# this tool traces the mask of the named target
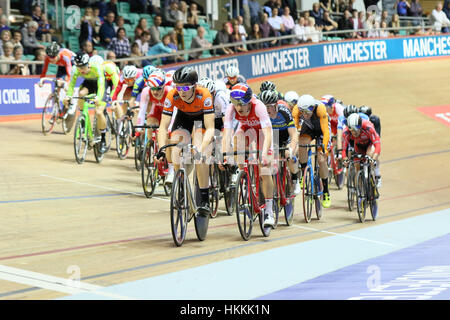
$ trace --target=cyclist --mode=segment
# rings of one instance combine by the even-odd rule
[[[110,95],[112,95],[116,88],[119,82],[120,78],[120,70],[118,66],[112,61],[107,60],[103,62],[103,67],[105,74],[105,78],[107,86],[107,91],[109,87],[109,91]]]
[[[278,99],[278,93],[273,90],[262,91],[260,95],[260,99],[266,106],[272,125],[274,145],[279,146],[283,148],[289,145],[288,149],[285,153],[285,157],[288,159],[287,164],[292,175],[292,179],[294,183],[294,192],[296,195],[300,193],[301,189],[298,177],[298,164],[297,159],[298,139],[298,135],[291,112],[286,102]]]
[[[146,85],[146,81],[152,72],[156,69],[153,65],[148,65],[143,68],[142,75],[135,80],[129,103],[130,108],[135,106],[135,102],[138,96],[142,91]]]
[[[160,146],[166,145],[168,140],[168,129],[173,116],[174,118],[171,129],[171,139],[178,142],[182,139],[185,142],[191,141],[191,136],[194,132],[193,143],[201,155],[205,155],[209,149],[214,136],[214,108],[211,94],[207,89],[197,85],[198,79],[198,75],[195,69],[189,66],[184,66],[176,70],[173,76],[174,89],[168,92],[164,104],[158,136],[158,142]],[[198,181],[200,189],[200,198],[199,213],[204,216],[210,215],[209,198],[209,165],[202,162],[196,166]],[[173,153],[172,158],[174,169],[178,171],[179,165],[177,159],[178,153]],[[157,155],[157,159],[161,159],[165,156],[166,152],[160,150]],[[174,108],[178,109],[174,116]],[[202,136],[203,129],[205,129],[205,134]]]
[[[198,83],[201,86],[208,89],[212,96],[213,97],[215,114],[215,129],[219,131],[219,132],[223,131],[223,119],[227,109],[230,103],[230,99],[229,90],[225,87],[220,87],[220,84],[216,89],[216,82],[209,78],[206,77],[201,79]]]
[[[261,159],[259,163],[262,180],[262,189],[265,200],[265,209],[264,226],[274,226],[273,207],[273,184],[271,168],[273,151],[272,130],[272,126],[269,115],[266,108],[263,103],[254,96],[250,87],[244,83],[240,83],[232,87],[230,95],[231,104],[228,108],[225,116],[224,129],[224,137],[222,141],[222,151],[229,152],[231,148],[232,138],[235,151],[240,151],[245,149],[246,145],[246,138],[249,138],[249,144],[256,142],[256,147],[261,153]],[[233,137],[233,121],[234,117],[240,123]],[[238,163],[239,167],[242,168],[242,164]],[[228,159],[224,159],[225,164]]]
[[[268,90],[272,90],[276,91],[279,95],[278,99],[280,100],[284,100],[284,95],[276,90],[276,84],[271,81],[265,81],[261,83],[260,88],[260,92],[262,92]]]
[[[58,65],[57,73],[55,78],[62,78],[69,82],[72,71],[73,59],[75,55],[73,52],[68,49],[62,48],[57,42],[53,42],[47,46],[46,50],[46,55],[43,68],[40,77],[41,78],[45,77],[48,70],[48,64],[54,64]]]
[[[133,65],[126,65],[123,69],[120,75],[118,83],[111,95],[111,99],[113,103],[116,114],[117,119],[120,119],[126,112],[126,105],[123,105],[121,109],[117,105],[116,101],[126,100],[130,100],[132,90],[135,82],[137,78],[139,78],[142,74],[142,69],[138,69]]]
[[[357,113],[352,113],[347,120],[347,126],[343,133],[343,144],[342,157],[346,163],[348,160],[346,152],[346,148],[351,141],[354,141],[354,151],[358,154],[364,154],[369,156],[376,161],[375,172],[375,177],[377,181],[377,188],[381,187],[381,177],[378,162],[378,158],[381,151],[381,140],[373,125],[369,120],[365,120]],[[359,169],[358,166],[355,168]]]
[[[300,132],[299,144],[310,144],[311,140],[316,140],[316,143],[323,144],[324,148],[320,147],[317,150],[318,155],[319,171],[323,186],[323,199],[322,204],[324,208],[328,208],[331,206],[331,202],[328,184],[328,166],[327,161],[328,155],[328,151],[330,147],[330,127],[329,120],[326,108],[322,103],[310,95],[305,94],[300,97],[298,103],[299,110],[303,119]],[[306,148],[299,148],[299,156],[302,172],[303,172],[307,165],[307,161],[308,157]]]
[[[239,70],[237,67],[231,66],[226,69],[225,75],[226,73],[226,77],[223,80],[223,81],[228,89],[231,89],[231,87],[238,83],[246,83],[246,78],[239,74]]]
[[[371,107],[364,105],[360,107],[359,106],[358,112],[364,114],[365,114],[369,117],[370,123],[371,121],[375,129],[379,136],[381,136],[381,125],[380,118],[372,113],[372,111]]]
[[[330,118],[330,122],[331,132],[336,138],[336,144],[338,153],[339,155],[342,148],[342,130],[339,130],[338,127],[339,117],[343,115],[344,106],[340,103],[331,95],[325,95],[321,98],[321,102],[326,106],[327,112]]]
[[[103,67],[101,64],[95,63],[89,63],[89,54],[80,52],[75,56],[74,60],[75,64],[70,82],[68,88],[66,96],[63,102],[66,107],[71,99],[78,77],[82,77],[84,79],[79,88],[79,97],[83,97],[91,93],[97,93],[95,100],[96,110],[95,110],[98,128],[101,133],[101,141],[100,152],[104,153],[106,150],[106,143],[105,139],[106,129],[106,119],[103,113],[106,106],[104,101],[105,87],[105,77]],[[79,98],[78,103],[79,110],[83,110],[84,104],[83,100]]]
[[[288,105],[293,117],[295,126],[297,130],[300,130],[301,125],[300,122],[300,112],[297,103],[298,103],[299,95],[294,91],[289,91],[284,94],[284,99]]]

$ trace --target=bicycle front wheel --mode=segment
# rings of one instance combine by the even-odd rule
[[[138,172],[141,168],[141,161],[143,149],[142,144],[143,144],[143,140],[141,136],[140,135],[137,139],[136,137],[135,146],[135,155],[134,153],[135,167]]]
[[[94,140],[94,144],[93,149],[95,158],[97,163],[101,163],[104,157],[104,153],[101,152],[100,147],[101,149],[101,144],[100,133],[97,127],[97,119],[95,116],[94,121],[93,128]]]
[[[355,172],[355,168],[354,166],[350,164],[348,171],[347,184],[347,199],[349,211],[352,211],[354,208],[356,195]]]
[[[209,179],[210,183],[209,188],[209,196],[211,212],[211,218],[213,218],[217,217],[218,213],[219,193],[219,169],[216,164],[214,164],[209,166]]]
[[[86,126],[86,121],[85,116],[81,114],[77,119],[74,132],[74,150],[76,162],[81,165],[85,160],[88,147],[88,136]]]
[[[178,247],[182,245],[185,239],[187,231],[188,217],[188,212],[189,210],[187,198],[187,192],[185,184],[185,174],[184,170],[178,170],[175,176],[174,181],[171,192],[170,214],[171,228],[172,236],[175,243]]]
[[[129,121],[125,120],[124,122],[123,120],[122,126],[120,132],[117,132],[116,137],[116,149],[118,157],[122,160],[126,159],[127,156],[131,145],[131,126]]]
[[[377,198],[376,196],[378,192],[376,187],[376,183],[373,175],[370,175],[369,188],[369,203],[371,214],[373,221],[375,221],[376,220],[378,211]]]
[[[312,179],[312,174],[311,169],[308,165],[304,170],[303,179],[302,193],[303,197],[303,211],[305,220],[308,224],[311,220],[313,203],[314,202],[313,193],[313,187],[311,183]]]
[[[317,170],[314,176],[314,191],[315,195],[314,198],[316,215],[318,220],[320,220],[321,219],[323,214],[322,210],[321,197],[319,194],[321,194],[323,190],[322,182],[319,175]]]
[[[47,99],[43,108],[41,121],[42,131],[44,135],[51,133],[58,118],[59,108],[58,101],[57,103],[56,98],[54,95],[50,95]]]
[[[235,194],[234,198],[235,200],[235,209],[238,227],[242,238],[246,241],[250,239],[252,231],[253,225],[253,210],[250,189],[251,188],[250,183],[248,176],[245,171],[241,171],[238,176],[236,181]]]
[[[295,201],[294,188],[291,174],[287,168],[285,168],[286,172],[284,181],[284,189],[286,202],[284,206],[284,212],[286,224],[289,226],[292,225],[294,216],[294,207]]]
[[[365,181],[363,174],[364,175],[363,171],[361,170],[358,174],[356,180],[356,194],[357,210],[359,219],[361,223],[365,222],[366,211],[367,203],[367,199]]]

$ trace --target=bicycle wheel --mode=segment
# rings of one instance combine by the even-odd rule
[[[219,169],[216,164],[212,164],[214,165],[210,165],[209,170],[210,174],[209,175],[209,182],[210,180],[209,189],[209,196],[211,212],[211,218],[213,218],[217,217],[218,212],[219,194]]]
[[[349,211],[351,211],[354,209],[356,194],[355,173],[355,167],[351,164],[350,164],[348,169],[347,186],[347,199]]]
[[[153,159],[154,155],[154,145],[152,140],[149,140],[146,145],[143,152],[141,162],[141,176],[142,186],[146,197],[151,198],[156,188],[157,177],[158,171]]]
[[[238,176],[236,181],[235,196],[235,209],[238,227],[242,238],[247,241],[251,236],[253,225],[253,209],[251,196],[250,189],[250,183],[249,178],[245,171],[241,171]]]
[[[376,182],[372,173],[369,177],[369,203],[371,214],[373,221],[375,221],[377,217],[378,209],[376,194],[378,192],[376,188]]]
[[[116,137],[116,151],[119,158],[119,159],[123,160],[127,157],[131,144],[131,128],[130,121],[128,120],[124,120],[120,132],[117,132]]]
[[[167,197],[171,192],[171,184],[168,184],[164,183],[166,179],[166,175],[164,174],[162,175],[163,187],[164,191]],[[166,170],[164,169],[168,168],[168,163],[166,158],[164,161],[163,168],[164,168],[163,172],[166,172]]]
[[[43,108],[41,121],[42,131],[44,135],[51,133],[58,118],[59,108],[59,104],[55,101],[56,97],[54,95],[50,95],[47,99]]]
[[[140,171],[141,167],[142,149],[143,140],[141,136],[140,136],[136,138],[135,145],[135,153],[134,155],[135,167],[137,171]]]
[[[225,207],[228,215],[231,216],[233,215],[235,207],[235,185],[232,185],[231,180],[231,173],[228,167],[225,171],[221,171],[221,174],[224,191],[224,197]]]
[[[311,167],[307,166],[304,171],[303,178],[303,185],[302,189],[303,201],[303,211],[305,220],[308,224],[311,220],[312,212],[313,200],[312,183],[311,185],[312,178]]]
[[[88,137],[85,118],[82,113],[77,119],[74,132],[74,150],[76,162],[81,165],[85,160],[88,147]]]
[[[338,190],[342,189],[344,182],[345,174],[342,159],[338,159],[336,160],[337,174],[334,174],[335,183],[336,183]]]
[[[111,119],[108,113],[106,112],[105,111],[106,125],[105,139],[107,148],[106,149],[105,154],[110,150],[112,141],[112,127],[114,126],[111,121]],[[105,110],[106,111],[106,107]]]
[[[284,208],[285,221],[288,226],[292,225],[293,220],[294,216],[294,209],[295,201],[294,188],[291,174],[289,170],[285,167],[284,169],[286,170],[284,181],[283,180],[284,186],[284,194],[286,201]]]
[[[93,145],[94,155],[97,163],[101,163],[104,157],[104,152],[103,154],[100,150],[101,146],[101,142],[100,133],[98,129],[97,128],[97,120],[95,116],[94,119],[93,129],[94,141],[94,147]],[[106,135],[105,138],[106,140]]]
[[[358,216],[361,223],[365,222],[366,211],[367,203],[366,188],[365,183],[364,174],[362,170],[360,170],[357,176],[356,181],[356,199]]]
[[[176,173],[174,180],[174,184],[172,188],[171,197],[170,210],[171,230],[173,239],[175,243],[178,247],[182,245],[185,239],[187,230],[188,216],[188,210],[189,212],[187,197],[187,192],[185,184],[185,174],[184,170],[180,169]]]
[[[321,197],[324,197],[319,195],[319,194],[323,192],[323,188],[321,179],[318,173],[318,171],[317,170],[314,176],[314,192],[315,194],[314,198],[316,215],[318,220],[320,220],[321,219],[323,214],[322,210]]]
[[[274,220],[275,220],[273,228],[274,229],[276,228],[278,224],[279,214],[282,209],[282,207],[280,203],[280,197],[279,188],[281,188],[282,187],[278,186],[277,179],[277,175],[273,175],[272,177],[273,179],[273,187],[274,185],[273,192],[273,206]]]

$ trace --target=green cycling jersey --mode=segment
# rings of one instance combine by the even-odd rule
[[[67,97],[72,97],[75,85],[77,80],[80,76],[87,80],[97,80],[97,99],[102,102],[105,91],[105,78],[104,71],[103,67],[101,63],[92,63],[94,64],[89,63],[90,71],[86,74],[82,74],[77,66],[73,66],[71,78],[67,92]]]

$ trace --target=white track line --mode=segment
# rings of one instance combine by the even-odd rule
[[[305,227],[301,226],[293,225],[293,227],[313,231],[320,232],[337,236],[348,238],[356,240],[364,241],[373,243],[385,245],[393,247],[398,247],[398,245],[396,245],[389,243],[373,240],[357,237],[344,234],[334,233],[335,232],[326,231],[314,228],[309,227]]]
[[[66,279],[47,275],[16,268],[0,265],[0,279],[13,282],[40,288],[68,294],[90,293],[105,297],[113,298],[123,300],[135,300],[133,298],[100,291],[103,287],[86,283],[79,281],[74,281],[68,278]]]

